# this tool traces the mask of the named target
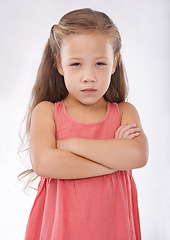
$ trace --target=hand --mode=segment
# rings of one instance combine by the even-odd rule
[[[139,136],[139,133],[140,129],[136,127],[136,124],[129,124],[127,125],[123,125],[118,128],[115,134],[115,139],[122,138],[133,139],[138,136]]]
[[[65,151],[70,151],[71,138],[67,138],[69,139],[58,140],[56,141],[57,149],[59,149]]]

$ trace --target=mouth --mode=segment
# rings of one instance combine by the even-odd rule
[[[80,91],[84,93],[90,93],[88,94],[96,92],[98,90],[91,88],[87,88]]]

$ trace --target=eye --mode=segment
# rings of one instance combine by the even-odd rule
[[[80,64],[81,63],[77,62],[70,65],[71,66],[80,66]]]
[[[99,66],[103,66],[107,64],[103,62],[102,62],[98,62],[97,65]]]

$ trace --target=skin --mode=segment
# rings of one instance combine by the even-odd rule
[[[61,60],[57,62],[58,70],[60,74],[64,76],[65,85],[68,90],[69,94],[65,101],[67,105],[71,102],[77,106],[78,104],[82,109],[82,104],[90,108],[99,107],[105,105],[106,107],[106,102],[103,97],[109,86],[111,74],[113,74],[115,70],[116,65],[118,56],[114,56],[112,47],[108,39],[104,38],[100,33],[94,33],[88,34],[77,34],[76,36],[72,35],[63,40],[61,51]],[[95,91],[84,91],[89,89],[93,90]]]
[[[34,171],[39,175],[45,177],[65,179],[74,179],[91,177],[104,175],[112,173],[117,170],[127,170],[142,167],[146,164],[148,157],[148,143],[145,135],[143,131],[138,113],[135,107],[129,103],[120,103],[119,107],[121,115],[121,125],[115,134],[115,139],[96,140],[92,139],[71,138],[58,141],[55,141],[54,104],[47,102],[42,102],[35,107],[32,116],[30,135],[30,155]],[[71,35],[63,40],[61,48],[61,60],[55,57],[58,70],[60,74],[64,76],[65,84],[69,93],[67,97],[64,101],[67,112],[72,119],[81,122],[97,122],[102,120],[106,114],[107,108],[107,103],[103,97],[109,86],[111,74],[113,74],[116,67],[118,56],[114,56],[111,44],[108,39],[104,37],[99,32],[94,33]],[[88,152],[84,150],[88,148]],[[107,155],[107,161],[105,158]]]

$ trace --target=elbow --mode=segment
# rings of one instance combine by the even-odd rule
[[[34,157],[29,158],[31,159],[31,162],[33,170],[36,175],[44,177],[43,176],[44,174],[43,169],[41,165],[41,161],[38,161],[38,159]]]
[[[145,166],[147,164],[149,156],[149,152],[148,145],[145,146],[145,147],[138,150],[137,156],[137,160],[138,164],[137,163],[137,168],[141,168]]]
[[[43,156],[38,156],[40,155],[32,154],[34,155],[30,155],[30,158],[33,170],[36,174],[37,175],[43,177],[48,177],[46,172],[47,168],[45,165],[45,162]]]
[[[60,158],[57,153],[54,156],[55,149],[49,149],[51,150],[46,150],[38,152],[34,152],[34,154],[30,155],[33,171],[39,176],[46,178],[60,178],[62,167],[61,169],[61,164]]]
[[[147,154],[143,153],[139,156],[138,160],[138,164],[137,168],[141,168],[145,166],[146,165],[148,161],[148,157]]]
[[[43,177],[44,177],[44,175],[41,169],[38,167],[33,166],[33,171],[34,171],[36,175]]]

